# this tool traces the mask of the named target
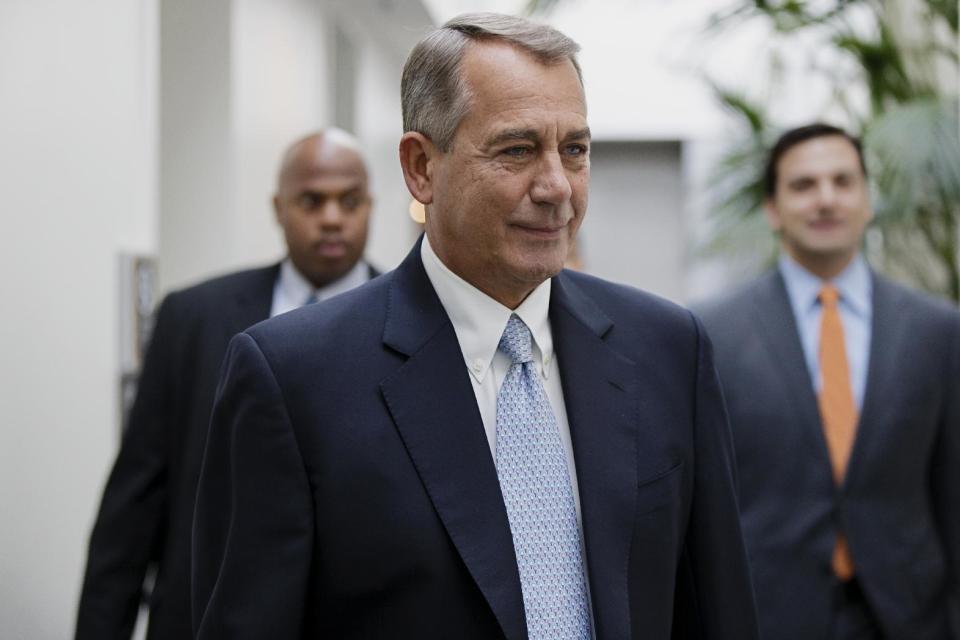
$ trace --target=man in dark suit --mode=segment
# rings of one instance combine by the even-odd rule
[[[286,240],[289,257],[280,264],[226,275],[169,295],[161,305],[126,433],[106,488],[91,539],[77,622],[76,638],[95,640],[129,638],[138,614],[147,569],[155,567],[155,580],[150,598],[148,637],[157,640],[190,638],[190,535],[197,479],[219,371],[230,337],[254,323],[302,305],[310,298],[331,296],[367,281],[374,273],[361,259],[366,239],[371,202],[365,165],[354,139],[343,131],[332,129],[302,139],[289,148],[282,162],[274,203],[276,217]]]
[[[955,615],[960,556],[960,314],[951,306],[895,284],[868,269],[859,250],[866,225],[872,216],[860,142],[838,128],[817,124],[786,132],[772,150],[766,172],[766,214],[780,236],[783,252],[779,267],[737,292],[700,309],[716,349],[716,360],[733,430],[739,474],[742,521],[756,587],[762,637],[774,640],[858,639],[939,640],[958,637],[948,620]]]
[[[425,37],[410,53],[401,83],[405,126],[399,157],[409,190],[426,208],[426,234],[397,270],[343,297],[260,324],[233,338],[221,379],[199,486],[194,533],[194,621],[200,640],[258,638],[654,639],[679,638],[750,639],[756,634],[751,587],[738,523],[729,435],[708,341],[690,312],[638,291],[560,269],[586,209],[590,138],[575,43],[554,29],[504,15],[475,14],[454,19]]]

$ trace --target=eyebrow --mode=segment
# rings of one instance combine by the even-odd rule
[[[539,134],[533,129],[508,129],[500,132],[491,138],[488,142],[489,146],[494,146],[504,142],[522,140],[526,140],[535,142],[539,140]]]
[[[591,140],[591,132],[589,127],[585,127],[585,128],[572,132],[565,137],[564,141],[584,139]]]
[[[488,141],[488,146],[494,146],[508,141],[525,140],[533,142],[539,141],[540,137],[539,133],[534,129],[507,129],[497,134]],[[590,139],[591,135],[589,127],[584,128],[573,132],[564,137],[564,142],[571,140],[584,139]]]

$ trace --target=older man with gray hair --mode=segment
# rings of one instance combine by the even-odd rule
[[[691,313],[650,295],[562,269],[587,205],[590,139],[576,43],[552,28],[505,16],[478,13],[454,19],[425,37],[410,54],[401,82],[405,132],[400,141],[400,162],[409,191],[426,207],[425,234],[397,270],[340,298],[254,326],[233,340],[226,359],[199,487],[194,534],[194,628],[198,638],[484,638],[553,640],[702,638],[740,640],[756,637],[752,592],[737,515],[730,438],[707,337]]]

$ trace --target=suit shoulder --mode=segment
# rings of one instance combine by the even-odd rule
[[[687,310],[680,305],[656,294],[625,284],[617,283],[584,273],[567,270],[563,272],[568,279],[598,301],[606,301],[612,304],[621,304],[627,306],[636,306],[654,309],[669,314],[686,314]]]
[[[392,274],[386,274],[369,281],[361,286],[324,301],[296,309],[253,325],[246,331],[258,344],[268,344],[275,348],[288,348],[297,349],[299,345],[334,344],[357,340],[369,340],[373,335],[379,340]]]
[[[769,272],[740,284],[717,295],[693,302],[690,308],[706,323],[728,320],[731,315],[741,314],[745,306],[755,300],[757,295],[760,290],[771,286],[776,276],[776,272]]]
[[[643,334],[668,332],[672,334],[685,329],[695,329],[691,312],[683,306],[655,294],[627,285],[607,281],[597,277],[577,272],[565,271],[564,273],[569,282],[581,291],[622,329],[628,327]]]
[[[874,273],[874,285],[877,290],[875,294],[884,295],[887,299],[892,301],[892,307],[899,313],[908,314],[921,322],[945,326],[949,330],[960,331],[960,309],[949,301],[931,294],[896,282],[880,274]]]
[[[265,283],[272,287],[278,272],[278,264],[267,266],[242,270],[214,277],[170,293],[167,297],[181,304],[191,304],[230,297],[248,291],[252,288]]]
[[[915,307],[928,313],[941,314],[948,316],[957,316],[960,312],[956,306],[947,300],[929,293],[897,282],[883,275],[874,273],[874,285],[885,289],[899,298],[899,303],[908,306]]]

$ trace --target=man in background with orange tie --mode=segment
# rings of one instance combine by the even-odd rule
[[[766,215],[772,229],[779,234],[783,251],[777,268],[735,293],[698,309],[711,337],[735,440],[743,528],[754,577],[762,637],[771,640],[868,639],[939,640],[958,637],[958,577],[960,573],[960,313],[949,305],[893,283],[873,272],[859,252],[865,228],[873,216],[860,141],[840,129],[820,123],[786,131],[772,149],[765,173]]]

